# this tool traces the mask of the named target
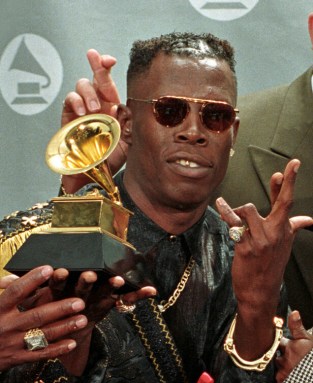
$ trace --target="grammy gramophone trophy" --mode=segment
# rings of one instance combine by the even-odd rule
[[[69,195],[57,197],[52,200],[54,204],[51,226],[48,230],[32,234],[8,262],[5,269],[16,274],[20,275],[39,265],[48,264],[55,268],[65,267],[70,271],[71,276],[86,270],[92,270],[97,272],[101,278],[107,278],[113,275],[121,275],[126,281],[125,292],[149,284],[144,279],[142,272],[143,258],[127,240],[127,233],[129,218],[132,213],[123,207],[118,190],[114,183],[106,160],[115,148],[120,138],[120,125],[113,117],[102,114],[94,114],[79,118],[67,124],[53,136],[46,149],[46,162],[53,171],[65,175],[84,173],[106,191],[106,196],[102,195],[98,189],[83,196]]]

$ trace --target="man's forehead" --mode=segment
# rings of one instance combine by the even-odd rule
[[[233,74],[227,62],[216,58],[198,58],[186,56],[178,56],[172,55],[157,58],[146,75],[146,79],[150,78],[157,81],[157,83],[164,81],[170,84],[175,84],[175,82],[187,83],[190,81],[194,82],[198,86],[213,82],[221,83],[228,82],[226,79],[233,78]]]
[[[130,94],[131,97],[138,97],[138,94],[143,95],[148,98],[153,98],[157,96],[169,94],[190,96],[204,98],[212,93],[231,93],[231,98],[235,91],[233,74],[228,64],[223,60],[217,58],[205,57],[198,57],[172,54],[168,55],[163,53],[155,57],[151,66],[148,71],[137,79],[135,87],[136,89],[135,94]]]

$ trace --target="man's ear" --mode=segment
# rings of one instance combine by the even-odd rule
[[[117,119],[120,125],[121,129],[121,136],[122,140],[126,142],[127,144],[131,144],[132,142],[132,114],[131,110],[125,105],[121,104],[118,106],[117,113]]]
[[[232,131],[233,129],[233,145],[235,144],[239,128],[240,124],[240,118],[237,116],[234,123],[233,124]]]
[[[311,40],[312,46],[313,49],[313,13],[310,13],[308,17],[308,28]]]

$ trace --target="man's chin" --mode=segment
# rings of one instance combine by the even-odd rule
[[[185,194],[184,198],[176,199],[174,203],[173,202],[173,207],[178,210],[186,212],[191,211],[197,210],[198,209],[202,209],[204,210],[208,204],[209,199],[207,198],[195,198],[195,197],[194,193],[189,199]]]

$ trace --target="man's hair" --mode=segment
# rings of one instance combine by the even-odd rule
[[[145,40],[138,40],[134,42],[130,52],[130,61],[127,73],[127,81],[128,85],[131,80],[147,71],[150,67],[153,60],[160,52],[168,55],[172,55],[195,58],[215,58],[227,62],[235,77],[235,67],[234,50],[227,40],[220,39],[209,33],[196,34],[188,32],[182,33],[178,32],[174,32]]]

